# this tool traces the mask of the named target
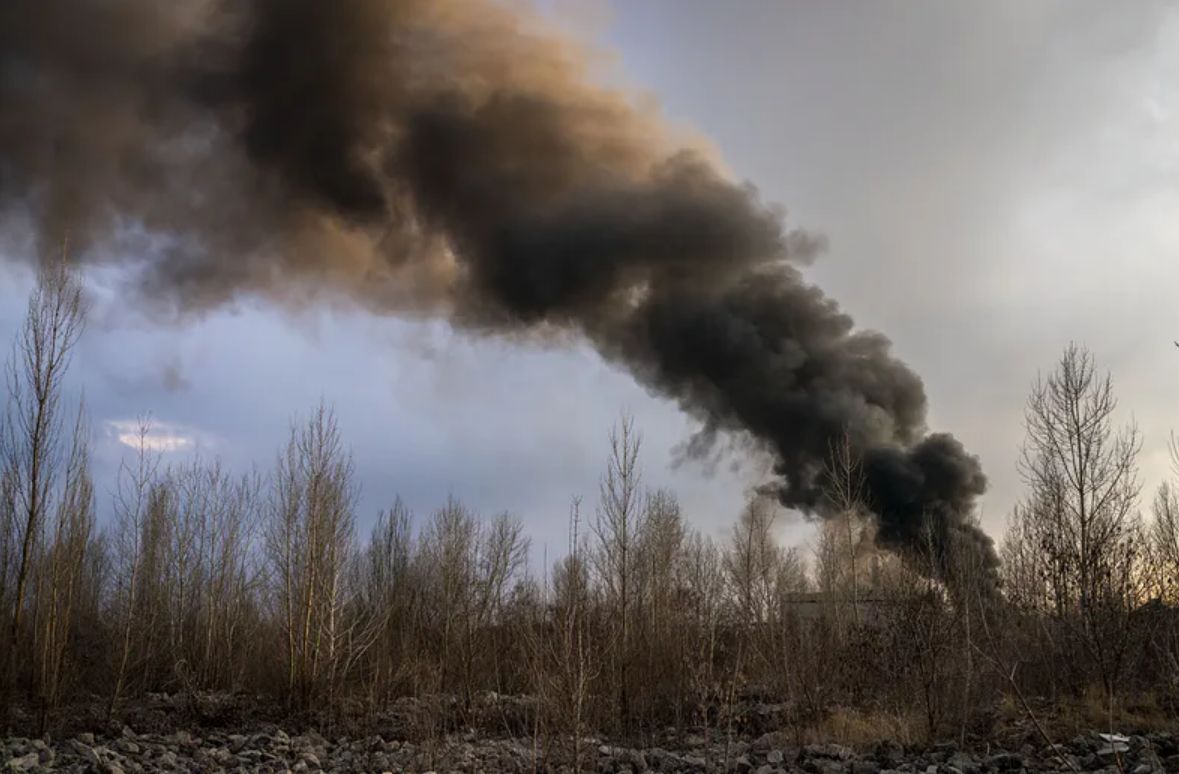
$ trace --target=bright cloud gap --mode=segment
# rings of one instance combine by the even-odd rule
[[[145,449],[155,452],[181,452],[198,448],[198,439],[196,431],[181,425],[152,421],[143,426],[137,420],[110,420],[106,424],[110,435],[122,445],[137,450],[142,442]]]

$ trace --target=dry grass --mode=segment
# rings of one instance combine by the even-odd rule
[[[919,715],[912,713],[892,713],[879,710],[868,712],[844,708],[836,708],[821,721],[803,731],[801,741],[805,743],[838,743],[858,750],[870,748],[881,741],[893,741],[905,745],[914,744],[924,739],[924,725]]]
[[[1165,708],[1155,694],[1147,693],[1116,702],[1111,712],[1103,692],[1094,686],[1079,698],[1062,697],[1052,703],[1042,700],[1034,702],[1033,710],[1049,736],[1058,741],[1093,732],[1144,733],[1155,731],[1175,731],[1179,724],[1179,718]],[[1005,697],[999,704],[999,715],[1004,726],[1026,715],[1021,707],[1009,697]]]
[[[1175,718],[1163,709],[1153,694],[1142,694],[1128,700],[1116,701],[1111,710],[1102,691],[1093,688],[1077,701],[1061,701],[1055,721],[1077,733],[1096,730],[1123,732],[1144,732],[1175,729]]]

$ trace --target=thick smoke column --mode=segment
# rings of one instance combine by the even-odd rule
[[[574,330],[703,423],[697,450],[724,432],[750,437],[776,455],[781,502],[821,516],[820,471],[832,441],[845,432],[862,455],[881,543],[906,553],[932,534],[942,556],[950,546],[968,546],[990,568],[996,564],[990,541],[971,521],[973,502],[986,486],[977,461],[950,435],[925,435],[926,402],[920,379],[893,356],[883,335],[858,330],[836,304],[802,279],[799,268],[821,244],[803,232],[784,230],[782,214],[724,176],[699,152],[678,147],[665,127],[617,93],[589,83],[580,51],[516,12],[475,0],[5,0],[0,5],[0,212],[8,234],[33,234],[43,248],[68,232],[86,261],[124,260],[134,267],[139,296],[156,311],[195,312],[250,294],[292,305],[342,297],[379,313],[446,314],[461,327],[489,332],[554,328]]]

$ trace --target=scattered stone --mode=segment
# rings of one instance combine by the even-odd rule
[[[962,751],[958,751],[951,754],[946,761],[947,766],[957,770],[961,774],[978,774],[981,768],[976,758],[968,753]]]
[[[881,764],[894,768],[898,766],[904,759],[904,750],[899,744],[894,741],[882,741],[876,745],[874,756]]]
[[[1128,753],[1130,749],[1129,745],[1123,742],[1114,742],[1104,746],[1097,750],[1096,755],[1103,760],[1112,760],[1117,756],[1123,754]]]
[[[381,734],[326,737],[312,731],[251,723],[183,729],[133,720],[135,731],[121,725],[103,726],[101,733],[85,733],[63,740],[10,737],[0,742],[0,774],[52,770],[130,774],[159,771],[371,772],[521,772],[548,771],[557,774],[574,771],[572,739],[564,749],[552,740],[540,746],[528,738],[489,737],[465,727],[448,736],[392,738],[398,733],[385,726]],[[655,735],[646,747],[623,746],[601,737],[579,739],[582,770],[611,774],[644,774],[648,772],[691,772],[695,774],[782,774],[799,771],[809,774],[1025,774],[1072,769],[1082,774],[1152,774],[1165,771],[1179,772],[1179,745],[1173,735],[1159,732],[1139,735],[1089,734],[1064,744],[1044,745],[1031,734],[985,752],[972,744],[943,743],[905,748],[895,742],[884,742],[866,751],[835,744],[813,744],[796,748],[790,735],[780,730],[763,735],[759,730],[729,733],[728,726],[690,730],[682,738],[674,728]],[[551,757],[539,761],[532,758],[538,749]]]
[[[1003,771],[1020,770],[1024,764],[1023,757],[1017,753],[1005,752],[1001,752],[987,758],[985,764],[987,768]]]
[[[845,746],[837,744],[818,744],[814,745],[808,745],[803,748],[804,757],[826,758],[844,761],[852,759],[855,755],[851,749]]]
[[[852,762],[851,774],[879,774],[881,770],[879,763],[870,759],[857,759]]]

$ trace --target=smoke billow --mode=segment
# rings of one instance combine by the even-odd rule
[[[821,239],[785,228],[783,212],[762,202],[754,188],[732,182],[700,151],[677,146],[668,130],[621,94],[592,84],[581,52],[518,11],[475,0],[191,0],[6,0],[0,4],[0,216],[9,230],[27,228],[46,246],[68,234],[84,261],[122,261],[134,269],[137,294],[153,310],[184,314],[254,295],[293,305],[340,297],[380,313],[446,315],[461,327],[479,331],[573,329],[703,423],[693,448],[705,448],[721,433],[749,437],[775,454],[782,503],[822,516],[821,470],[832,441],[846,433],[862,457],[880,542],[905,552],[932,538],[944,557],[949,546],[967,546],[990,568],[996,563],[991,543],[972,521],[973,502],[986,486],[978,464],[951,435],[925,435],[926,402],[920,378],[894,357],[883,335],[856,330],[850,317],[801,276],[800,268],[821,246]]]

